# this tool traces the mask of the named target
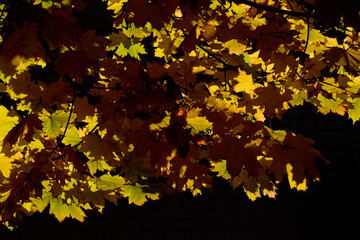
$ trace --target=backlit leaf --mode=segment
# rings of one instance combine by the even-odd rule
[[[0,127],[1,125],[0,137],[1,141],[7,134],[18,122],[18,117],[13,113],[15,112],[11,111],[12,115],[9,116],[9,112],[4,106],[0,106]]]
[[[70,204],[69,206],[68,204],[68,210],[71,217],[76,219],[81,222],[83,222],[85,217],[86,217],[86,215],[80,207],[75,205]]]
[[[69,207],[65,202],[64,204],[62,198],[58,197],[59,198],[54,198],[50,200],[50,208],[49,213],[54,215],[58,221],[62,222],[65,218],[70,216],[69,211]]]
[[[54,113],[50,114],[49,112],[45,111],[43,113],[39,118],[42,122],[43,129],[44,133],[48,135],[50,137],[55,138],[60,135],[61,129],[61,128],[65,126],[68,118],[69,114],[64,111],[60,110],[56,110]]]
[[[13,168],[12,164],[10,163],[13,161],[4,155],[6,154],[0,153],[0,171],[4,177],[8,178],[9,176],[10,178],[10,173],[12,168]]]
[[[139,184],[134,185],[136,186],[130,185],[126,185],[122,186],[122,189],[124,197],[128,197],[129,203],[133,203],[140,206],[144,204],[147,200],[146,201],[146,196],[141,187]]]

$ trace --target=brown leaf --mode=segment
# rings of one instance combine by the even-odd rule
[[[313,148],[314,141],[311,139],[302,137],[301,135],[295,135],[288,131],[282,144],[277,143],[271,146],[267,156],[273,157],[273,162],[271,166],[270,170],[275,176],[277,180],[281,181],[287,172],[286,167],[287,164],[291,164],[293,167],[293,179],[298,183],[302,183],[306,179],[311,180],[319,177],[319,173],[315,163],[315,159],[322,159],[326,161],[321,155],[319,151]]]
[[[30,143],[33,139],[33,134],[35,133],[35,129],[41,130],[42,128],[42,123],[40,119],[39,121],[38,115],[34,114],[30,114],[29,116],[21,121],[8,133],[4,139],[4,142],[10,143],[9,144],[11,148],[18,140],[22,138],[26,140],[26,141]]]
[[[265,108],[265,115],[268,117],[272,117],[276,114],[283,110],[284,108],[283,104],[288,101],[292,99],[290,90],[286,89],[284,93],[281,93],[281,88],[277,88],[270,84],[266,87],[264,87],[255,89],[255,93],[259,96],[258,97],[254,99],[253,104],[254,102],[254,105],[260,106]]]

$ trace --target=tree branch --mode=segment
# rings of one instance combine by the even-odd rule
[[[305,12],[301,12],[291,11],[281,9],[272,7],[265,5],[259,4],[255,2],[253,2],[249,0],[232,0],[232,2],[239,4],[244,4],[250,6],[267,11],[276,13],[289,15],[293,16],[300,17],[314,18],[314,15],[310,13]]]
[[[217,56],[206,49],[205,50],[204,46],[198,43],[196,43],[196,47],[197,46],[208,54],[220,63],[223,64],[224,68],[226,68],[230,70],[234,70],[238,68],[237,66],[230,65],[228,64],[222,59]]]

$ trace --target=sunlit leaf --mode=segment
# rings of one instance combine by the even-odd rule
[[[58,221],[62,222],[65,218],[70,216],[69,211],[69,207],[65,202],[64,204],[62,198],[58,197],[59,198],[54,198],[50,200],[50,208],[49,213],[54,215]]]
[[[69,114],[64,111],[58,110],[51,114],[50,113],[46,111],[38,118],[42,121],[43,129],[44,133],[48,135],[50,137],[55,138],[60,134],[61,128],[65,126],[68,118]]]

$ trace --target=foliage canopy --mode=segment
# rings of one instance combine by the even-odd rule
[[[12,1],[8,0],[1,3],[0,88],[0,221],[9,227],[22,214],[29,214],[46,209],[60,221],[69,216],[83,222],[85,215],[84,210],[94,209],[102,211],[106,200],[116,203],[118,198],[125,197],[132,203],[142,205],[149,199],[158,199],[164,194],[190,190],[194,195],[201,194],[202,188],[211,188],[212,180],[216,176],[226,179],[233,188],[242,187],[252,200],[262,196],[275,197],[277,183],[287,178],[292,188],[305,191],[308,184],[320,177],[314,159],[325,160],[313,146],[313,140],[282,130],[273,130],[268,123],[273,117],[281,118],[289,108],[310,102],[323,114],[331,112],[348,116],[355,122],[360,119],[360,73],[359,1],[332,1],[327,13],[322,11],[329,1],[293,0],[233,0],[151,0],[26,0]],[[353,5],[343,8],[345,2]]]

